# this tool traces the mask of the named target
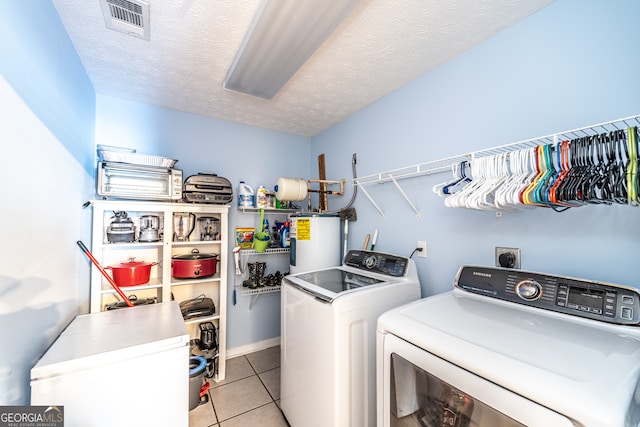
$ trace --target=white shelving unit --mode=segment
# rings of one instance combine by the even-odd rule
[[[281,291],[281,285],[271,286],[267,286],[255,288],[248,288],[243,286],[242,283],[247,277],[247,262],[250,257],[280,255],[289,255],[291,249],[287,248],[270,248],[272,249],[267,249],[263,252],[257,252],[252,249],[244,249],[240,250],[240,265],[243,275],[239,276],[236,276],[235,285],[235,292],[240,294],[242,296],[251,296],[251,299],[249,309],[250,310],[254,307],[260,295],[277,292]],[[240,282],[237,281],[239,277]]]
[[[226,324],[228,229],[228,205],[175,203],[111,200],[95,200],[90,203],[93,208],[93,224],[91,252],[102,266],[106,267],[126,262],[133,258],[138,261],[157,262],[151,269],[150,280],[147,284],[120,288],[128,296],[135,295],[139,298],[155,297],[160,302],[174,300],[180,302],[204,295],[212,299],[216,309],[213,315],[194,318],[184,321],[192,340],[199,337],[198,323],[211,322],[217,327],[218,353],[218,371],[214,379],[219,382],[225,378],[226,362]],[[216,274],[205,278],[187,279],[177,279],[172,277],[172,256],[190,253],[194,248],[204,254],[217,254]],[[96,267],[91,268],[90,312],[97,312],[105,310],[106,305],[121,299]],[[125,211],[132,220],[136,229],[136,240],[131,243],[110,243],[107,237],[107,228],[113,220],[114,211]],[[157,215],[160,219],[160,240],[156,242],[139,242],[137,238],[139,231],[139,218],[143,215]],[[174,241],[174,217],[181,214],[195,216],[195,228],[188,241]],[[219,222],[219,240],[200,240],[197,219],[203,216],[217,218]]]
[[[248,277],[247,270],[247,265],[249,258],[258,257],[266,257],[270,258],[274,255],[284,255],[288,256],[290,252],[290,248],[269,248],[262,252],[258,252],[253,249],[241,249],[239,253],[240,255],[240,267],[243,275],[235,275],[234,288],[235,295],[246,296],[251,296],[249,311],[254,307],[260,295],[277,292],[280,292],[281,286],[266,286],[252,289],[243,286],[242,283]],[[281,209],[265,208],[264,211],[265,216],[276,215],[284,215],[288,216],[299,212],[299,209]],[[260,214],[261,209],[252,207],[238,207],[238,210],[246,214]],[[268,273],[274,273],[272,270]]]

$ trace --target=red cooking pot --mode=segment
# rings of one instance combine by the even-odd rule
[[[200,253],[197,249],[193,249],[191,253],[172,256],[172,275],[174,278],[185,279],[201,278],[215,275],[217,270],[217,254],[212,254]]]
[[[105,269],[111,269],[113,278],[117,285],[123,287],[140,285],[148,283],[150,279],[150,271],[152,266],[157,265],[157,262],[151,262],[135,261],[135,258],[131,258],[129,262],[124,262],[118,265],[105,267]]]

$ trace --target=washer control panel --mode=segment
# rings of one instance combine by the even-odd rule
[[[477,294],[521,304],[616,324],[640,325],[640,294],[637,289],[606,283],[503,268],[464,266],[459,269],[454,282],[455,287]]]
[[[350,250],[345,258],[344,265],[376,273],[394,277],[403,277],[406,275],[409,262],[408,258],[379,252],[359,250]]]

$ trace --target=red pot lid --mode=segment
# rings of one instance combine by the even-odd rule
[[[156,264],[156,263],[140,261],[135,261],[135,258],[130,258],[130,261],[126,262],[123,262],[114,266],[109,267],[112,268],[132,268],[141,267],[152,266]]]

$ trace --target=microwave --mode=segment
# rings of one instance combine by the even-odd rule
[[[170,168],[155,167],[115,162],[98,162],[97,171],[97,194],[106,198],[140,199],[164,201],[176,201],[182,199],[182,183],[183,175],[182,170]]]

